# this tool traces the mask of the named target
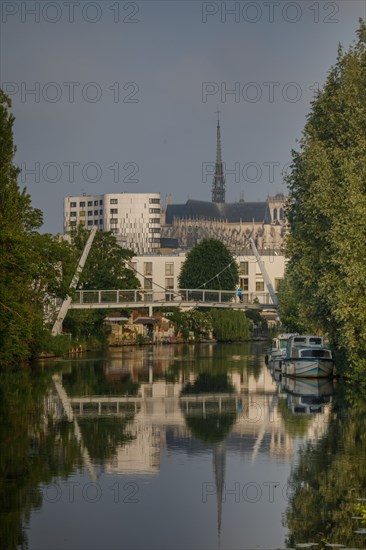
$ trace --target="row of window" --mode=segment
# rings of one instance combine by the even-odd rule
[[[249,292],[249,278],[240,278],[240,286],[243,292]],[[265,288],[264,281],[256,281],[255,290],[257,292],[265,292]],[[275,292],[279,291],[280,284],[282,280],[281,278],[275,278]]]
[[[90,216],[95,215],[93,216],[103,215],[103,211],[102,209],[100,210],[94,210],[94,214],[93,215],[93,211],[87,211],[87,215]],[[73,211],[71,212],[70,213],[70,217],[77,217],[77,212]],[[85,211],[80,211],[79,215],[81,216],[79,217],[85,217]]]
[[[153,263],[151,262],[144,262],[143,269],[143,275],[146,276],[152,276],[153,274]],[[166,261],[165,266],[165,275],[168,276],[174,276],[174,263],[167,263]],[[132,264],[134,268],[135,270],[137,267],[137,263],[135,262]],[[159,239],[156,240],[159,241]]]
[[[89,207],[95,205],[93,206],[103,205],[103,200],[95,200],[94,202],[92,201],[87,201],[87,206]],[[79,201],[79,207],[82,208],[86,206],[86,202],[85,201],[81,201],[80,203]],[[77,207],[77,202],[71,202],[70,205],[71,208],[73,208]]]
[[[166,278],[165,281],[165,287],[167,290],[171,290],[174,289],[174,278]],[[147,290],[152,290],[153,286],[153,280],[148,278],[145,278],[144,281],[144,289]]]
[[[86,206],[86,202],[88,207],[92,206],[103,205],[103,200],[94,200],[96,201],[80,201],[79,203],[79,207],[81,208]],[[160,199],[151,198],[149,201],[150,204],[160,204]],[[114,198],[110,199],[110,204],[118,204],[118,199]],[[150,213],[160,213],[160,209],[150,209]],[[76,203],[75,201],[70,203],[70,207],[72,208],[77,207],[77,201]]]

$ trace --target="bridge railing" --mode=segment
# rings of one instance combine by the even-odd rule
[[[173,302],[177,303],[181,302],[204,303],[240,303],[236,291],[197,289],[184,289],[148,290],[144,289],[126,290],[80,290],[76,291],[73,300],[73,304],[129,304],[145,302],[154,303]],[[242,295],[241,303],[246,304],[272,304],[271,298],[269,293],[259,292],[244,292]]]

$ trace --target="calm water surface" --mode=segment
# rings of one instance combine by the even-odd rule
[[[366,475],[366,403],[345,394],[343,388],[328,381],[303,382],[281,379],[264,364],[265,344],[252,343],[240,345],[169,346],[115,349],[102,354],[90,354],[42,367],[35,373],[7,374],[0,377],[0,505],[0,547],[40,549],[215,549],[293,548],[317,543],[320,549],[329,544],[365,549],[366,537],[355,507],[365,495]]]

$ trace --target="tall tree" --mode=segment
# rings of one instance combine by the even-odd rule
[[[239,277],[237,264],[232,254],[225,246],[222,242],[214,239],[205,239],[188,253],[179,277],[179,284],[181,289],[193,289],[204,288],[218,290],[235,290]]]
[[[365,373],[366,331],[366,174],[366,27],[361,19],[357,41],[345,52],[339,46],[337,62],[330,71],[325,85],[314,100],[300,143],[300,150],[293,153],[292,171],[288,179],[290,198],[287,214],[291,229],[287,249],[290,260],[286,279],[289,284],[283,286],[283,292],[290,287],[296,298],[302,319],[309,329],[322,331],[329,334],[334,343],[349,356],[351,373]]]
[[[38,260],[33,254],[33,239],[35,230],[42,225],[42,215],[41,211],[32,207],[30,197],[25,189],[20,190],[17,180],[19,169],[14,165],[13,160],[16,150],[13,140],[13,132],[14,116],[8,112],[11,105],[9,98],[0,89],[0,364],[7,364],[28,358],[32,353],[33,348],[42,320],[42,309],[39,303],[35,298],[34,277]]]

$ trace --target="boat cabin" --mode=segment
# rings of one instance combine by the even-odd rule
[[[319,336],[309,335],[294,335],[296,336],[292,336],[288,343],[292,345],[293,346],[297,346],[301,345],[314,347],[312,346],[319,346],[323,347],[324,345],[324,341],[323,337]]]
[[[295,334],[281,334],[272,340],[272,350],[285,350],[288,342],[289,338],[295,336]]]

